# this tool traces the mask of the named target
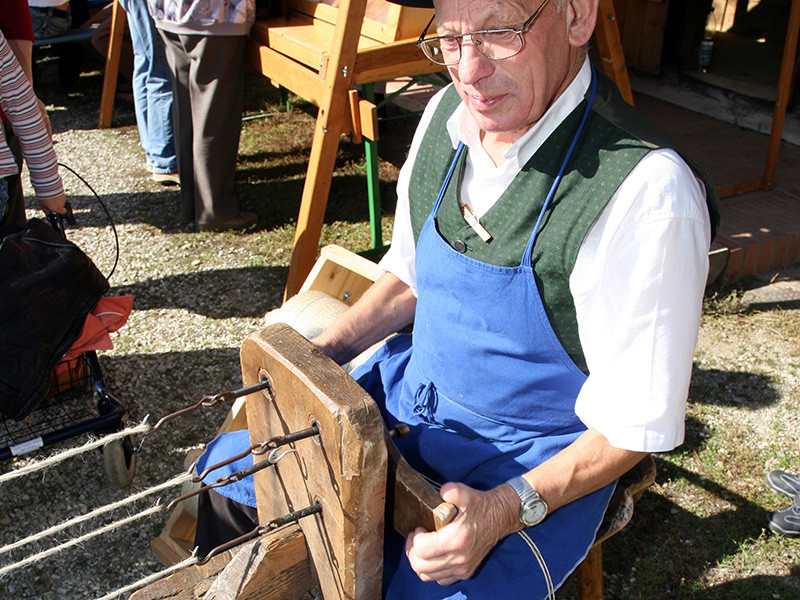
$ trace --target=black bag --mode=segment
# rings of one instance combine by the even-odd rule
[[[109,287],[105,278],[86,254],[43,221],[31,218],[23,228],[9,228],[0,233],[0,414],[22,421],[44,398],[49,387],[51,372],[79,336],[86,317]]]

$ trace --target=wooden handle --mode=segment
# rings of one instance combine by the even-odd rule
[[[457,514],[458,510],[455,505],[448,502],[443,502],[435,508],[433,512],[436,530],[440,529],[452,521]]]
[[[405,537],[419,527],[429,531],[437,530],[452,521],[458,512],[455,506],[442,500],[437,489],[409,465],[399,452],[388,432],[385,436],[388,452],[388,471],[387,476],[386,515],[394,529]]]

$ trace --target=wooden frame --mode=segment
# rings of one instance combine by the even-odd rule
[[[118,75],[123,36],[126,25],[126,13],[117,0],[114,0],[112,11],[112,22],[104,72],[98,127],[102,129],[110,127],[112,118]]]
[[[336,7],[307,0],[288,0],[285,15],[257,21],[253,28],[248,53],[249,62],[274,84],[286,88],[316,105],[319,109],[303,192],[284,299],[297,293],[315,261],[340,135],[353,129],[357,135],[362,135],[358,120],[354,124],[350,117],[350,106],[361,102],[351,97],[350,91],[358,85],[443,70],[426,59],[413,44],[433,11],[392,5],[383,0],[371,0],[371,12],[367,15],[367,0],[340,0]],[[385,14],[385,20],[375,18],[375,12]],[[383,6],[381,11],[372,10],[376,6]],[[352,114],[363,114],[363,108]]]

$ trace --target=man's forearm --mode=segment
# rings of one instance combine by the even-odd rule
[[[380,340],[406,326],[412,321],[416,304],[416,298],[410,288],[392,273],[384,273],[344,315],[322,333],[311,341],[336,362],[342,364]]]
[[[632,468],[647,454],[613,447],[602,434],[593,429],[589,429],[565,449],[529,472],[523,475],[547,503],[550,512],[599,489],[618,478]]]

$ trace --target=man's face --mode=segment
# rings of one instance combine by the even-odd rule
[[[558,0],[550,0],[533,23],[523,35],[524,45],[520,54],[501,60],[491,60],[482,55],[471,42],[462,43],[461,61],[448,69],[461,97],[482,131],[510,142],[524,133],[539,119],[552,102],[567,86],[579,67],[578,56],[582,62],[583,51],[570,44],[568,21],[570,9],[557,12]],[[539,7],[541,0],[441,0],[436,2],[436,19],[438,35],[466,33],[477,30],[506,27],[519,28]]]

